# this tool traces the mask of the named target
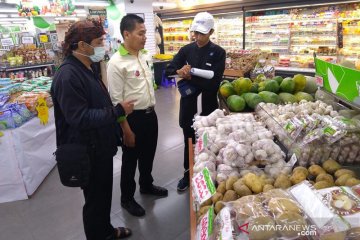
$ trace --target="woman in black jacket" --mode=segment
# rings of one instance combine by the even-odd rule
[[[120,130],[117,122],[133,111],[133,101],[118,103],[115,107],[112,103],[106,88],[100,79],[99,74],[92,64],[102,60],[105,53],[103,39],[104,31],[100,22],[86,20],[77,22],[71,26],[66,34],[63,49],[66,58],[54,76],[51,92],[54,104],[57,146],[74,143],[89,146],[91,150],[89,154],[91,171],[87,185],[82,187],[85,199],[85,204],[83,208],[83,222],[87,240],[108,240],[123,238],[131,235],[131,230],[123,227],[114,228],[111,224],[110,217],[112,194],[113,172],[113,157],[116,153],[120,140]]]

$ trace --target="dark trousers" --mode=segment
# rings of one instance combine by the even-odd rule
[[[83,207],[83,221],[85,233],[87,240],[99,240],[112,239],[114,233],[114,229],[111,223],[110,217],[112,196],[113,178],[113,156],[109,155],[107,156],[101,155],[103,156],[97,156],[92,159],[92,170],[87,187],[83,188],[83,191],[85,199],[85,203]]]
[[[139,184],[141,189],[151,188],[153,181],[152,173],[153,163],[157,145],[158,133],[158,122],[156,113],[154,111],[150,113],[146,113],[140,110],[141,111],[135,111],[126,118],[131,128],[135,135],[135,147],[131,148],[124,146],[122,147],[123,153],[122,157],[121,180],[120,184],[121,190],[121,201],[125,202],[133,199],[136,188],[135,175],[137,164],[139,162],[139,171],[140,175],[139,180]]]

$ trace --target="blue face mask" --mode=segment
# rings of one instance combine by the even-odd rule
[[[77,52],[76,53],[81,55],[89,57],[92,62],[100,62],[104,58],[106,50],[105,51],[105,47],[94,47],[89,44],[86,45],[88,45],[94,49],[94,54],[89,56],[90,55],[87,55]]]

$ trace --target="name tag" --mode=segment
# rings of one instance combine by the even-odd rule
[[[212,65],[213,64],[207,63],[206,64],[206,65],[211,67]]]

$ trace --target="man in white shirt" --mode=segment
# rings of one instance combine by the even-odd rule
[[[122,146],[123,154],[122,159],[121,180],[120,184],[121,190],[121,206],[134,216],[144,216],[145,210],[134,200],[134,195],[136,187],[135,177],[136,167],[138,161],[140,175],[139,179],[140,193],[153,195],[164,197],[168,195],[168,191],[164,188],[153,185],[152,168],[157,144],[158,132],[158,125],[157,116],[154,109],[155,99],[152,77],[152,73],[150,68],[151,58],[144,49],[146,38],[146,29],[142,18],[134,14],[129,14],[122,18],[120,26],[120,30],[124,40],[124,43],[120,45],[119,49],[112,57],[109,62],[107,71],[109,90],[113,103],[122,102],[122,99],[127,99],[136,100],[134,104],[134,111],[125,118],[123,117],[118,119],[123,133],[123,142]]]

